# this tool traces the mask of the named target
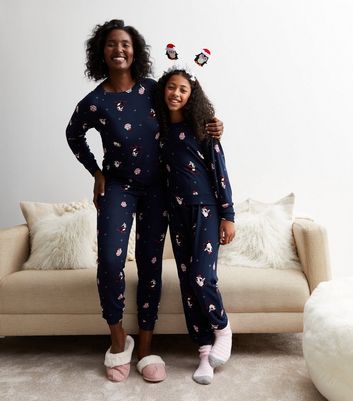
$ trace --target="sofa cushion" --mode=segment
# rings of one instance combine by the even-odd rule
[[[232,313],[241,312],[303,312],[304,305],[310,295],[308,284],[305,276],[302,271],[290,269],[280,269],[282,270],[249,268],[222,265],[218,265],[218,283],[226,312]],[[183,313],[180,304],[179,306],[180,294],[179,284],[176,273],[175,260],[165,260],[163,267],[163,283],[162,296],[160,308],[160,313]]]
[[[30,232],[32,240],[30,256],[23,266],[24,269],[40,269],[44,270],[63,269],[96,268],[97,253],[96,236],[96,212],[91,208],[86,208],[73,213],[66,213],[61,216],[51,215],[41,219],[34,224]]]
[[[293,238],[292,229],[294,198],[294,194],[290,194],[276,202],[267,204],[250,199],[240,204],[239,211],[236,206],[237,213],[236,222],[236,239],[229,244],[220,248],[218,261],[223,264],[231,266],[284,269],[291,268],[300,270],[302,268],[297,256]]]
[[[70,313],[84,314],[101,313],[96,285],[96,269],[87,269],[83,270],[19,271],[6,276],[0,280],[0,313],[7,314],[24,314],[47,313],[51,314]],[[305,276],[301,271],[291,270],[256,269],[224,266],[218,266],[219,284],[226,312],[302,312],[305,303],[309,296],[309,289]],[[163,266],[163,286],[160,313],[183,313],[178,279],[174,260],[166,259]],[[136,297],[137,275],[135,261],[128,262],[125,269],[126,279],[126,306],[125,313],[136,313]]]
[[[25,269],[66,269],[96,267],[97,252],[96,225],[96,210],[92,202],[85,200],[79,202],[59,203],[49,203],[24,201],[20,202],[21,210],[26,221],[30,232],[31,251],[29,259],[24,266]],[[129,238],[127,254],[127,260],[135,260],[135,221],[132,226]]]

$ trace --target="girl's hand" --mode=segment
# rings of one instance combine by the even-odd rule
[[[223,126],[223,122],[217,118],[215,116],[210,123],[206,124],[206,130],[208,134],[216,139],[220,139],[223,133],[224,128]]]
[[[98,206],[97,202],[98,196],[104,196],[105,190],[105,178],[104,176],[100,170],[97,170],[94,176],[95,177],[94,188],[94,193],[93,202],[97,210],[98,210]]]
[[[235,226],[233,222],[226,220],[221,220],[220,225],[219,231],[220,237],[220,244],[223,245],[229,244],[234,238],[235,236]]]

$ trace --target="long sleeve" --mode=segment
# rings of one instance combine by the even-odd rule
[[[211,165],[211,170],[215,187],[215,193],[219,207],[219,211],[222,219],[228,220],[234,222],[234,218],[235,214],[233,206],[232,195],[232,191],[226,167],[224,153],[221,145],[219,140],[212,138],[208,143],[208,149],[210,157]]]
[[[79,162],[83,164],[86,169],[94,176],[95,172],[100,169],[95,158],[88,145],[86,139],[86,132],[95,126],[94,115],[94,106],[87,105],[84,98],[77,106],[66,129],[66,136],[69,146]]]

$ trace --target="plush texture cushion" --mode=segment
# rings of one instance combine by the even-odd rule
[[[297,256],[293,240],[292,230],[294,199],[294,194],[289,194],[288,196],[274,203],[268,204],[249,199],[239,205],[236,209],[236,236],[232,243],[228,245],[220,247],[218,262],[225,265],[234,266],[283,269],[291,268],[296,269],[302,269]]]
[[[60,203],[50,203],[38,202],[24,201],[20,202],[20,208],[30,230],[31,230],[34,224],[43,218],[47,217],[50,215],[61,216],[65,213],[69,212],[73,212],[90,207],[93,207],[93,203],[86,200],[76,202]]]
[[[30,257],[23,266],[24,269],[65,269],[92,268],[96,267],[97,252],[96,245],[96,216],[95,211],[90,208],[86,208],[73,213],[65,213],[61,216],[57,216],[53,214],[39,220],[32,226],[31,234],[32,238]]]
[[[24,265],[24,269],[72,269],[96,267],[97,253],[96,224],[96,211],[93,204],[85,200],[80,202],[60,203],[54,203],[32,202],[24,201],[20,203],[21,209],[29,228],[31,244],[31,251],[29,259]],[[134,260],[135,246],[135,223],[131,230],[128,247],[127,260]]]

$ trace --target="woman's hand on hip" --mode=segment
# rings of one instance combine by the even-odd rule
[[[220,244],[223,245],[229,244],[234,238],[235,236],[235,226],[233,222],[231,221],[225,220],[221,220],[220,225],[219,231],[220,239]]]
[[[93,202],[96,208],[97,209],[98,209],[97,200],[99,195],[100,196],[104,196],[105,192],[105,178],[101,171],[99,170],[98,169],[94,175],[95,180],[94,185],[94,191]]]

